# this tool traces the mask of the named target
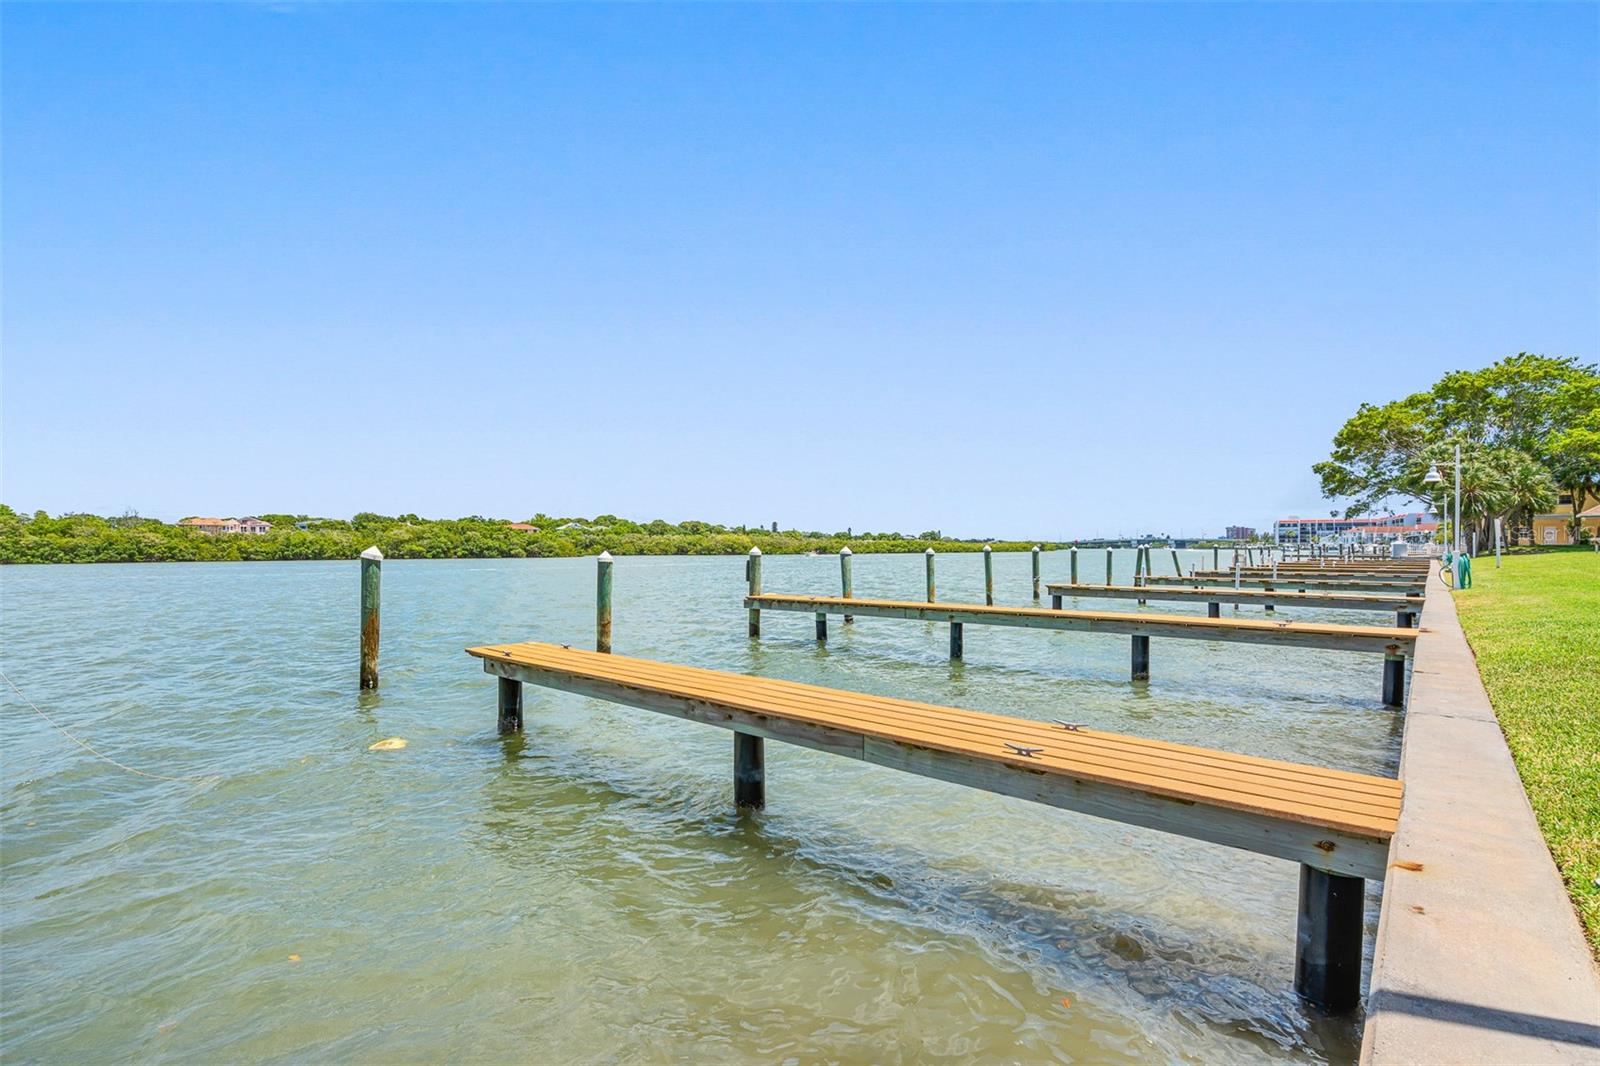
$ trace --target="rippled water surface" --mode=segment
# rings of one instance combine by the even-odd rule
[[[769,742],[766,811],[737,817],[731,807],[731,735],[717,729],[529,687],[525,738],[496,737],[493,681],[463,647],[532,638],[593,646],[594,561],[389,561],[383,571],[382,690],[357,693],[357,563],[300,563],[0,568],[4,671],[41,710],[126,766],[186,781],[134,776],[70,744],[7,689],[3,694],[3,1029],[0,1053],[8,1062],[157,1061],[888,1062],[922,1060],[1173,1062],[1353,1059],[1359,1022],[1315,1018],[1291,994],[1296,865],[1080,816]],[[1399,755],[1399,716],[1380,705],[1381,661],[1368,655],[1154,639],[1150,683],[1129,683],[1127,638],[967,626],[965,663],[949,663],[943,625],[863,618],[818,647],[809,615],[767,613],[759,645],[745,638],[742,558],[620,558],[615,566],[617,652],[1007,713],[1389,775]],[[922,598],[921,556],[855,556],[856,594]],[[767,557],[767,591],[836,592],[836,558]],[[981,602],[980,556],[939,557],[940,599]],[[996,555],[997,603],[1028,602],[1028,557]],[[1382,615],[1302,611],[1296,617],[1386,624]],[[1065,580],[1066,554],[1045,555],[1046,580]],[[398,735],[406,750],[371,754],[368,744]],[[1083,609],[1136,610],[1130,602],[1083,600]]]

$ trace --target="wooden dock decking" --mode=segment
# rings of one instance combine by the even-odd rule
[[[1208,640],[1377,653],[1384,655],[1381,689],[1385,704],[1402,707],[1404,700],[1405,659],[1415,642],[1416,629],[1385,626],[1357,626],[1255,619],[1231,619],[1150,613],[1073,611],[1054,609],[761,593],[752,593],[743,600],[753,619],[751,635],[759,635],[759,611],[772,610],[813,614],[817,640],[827,640],[827,618],[830,614],[907,619],[949,623],[951,659],[964,659],[964,626],[968,623],[1131,636],[1131,676],[1134,681],[1150,678],[1150,637]]]
[[[1055,806],[1300,862],[1316,870],[1347,877],[1382,878],[1401,803],[1402,785],[1395,780],[981,712],[537,643],[470,647],[490,674],[651,710]],[[520,696],[515,728],[521,729]]]
[[[1213,619],[1190,615],[1060,610],[1049,608],[997,606],[765,593],[745,597],[745,606],[752,609],[910,619],[939,622],[987,624],[1042,629],[1239,642],[1378,653],[1408,653],[1415,640],[1417,631],[1389,626],[1365,626],[1254,619]]]
[[[1240,587],[1265,588],[1305,591],[1395,592],[1421,596],[1425,585],[1425,578],[1414,579],[1399,577],[1365,578],[1326,576],[1313,577],[1282,573],[1274,579],[1270,574],[1240,575]],[[1150,585],[1167,585],[1214,586],[1220,583],[1232,584],[1235,575],[1230,573],[1200,573],[1190,576],[1151,576],[1143,579]]]
[[[1284,859],[1300,863],[1294,985],[1299,994],[1330,1011],[1347,1011],[1360,1001],[1365,879],[1383,879],[1402,804],[1404,786],[1396,780],[1103,732],[1065,721],[1050,723],[538,643],[468,648],[498,680],[500,733],[522,732],[524,682],[715,725],[733,731],[735,803],[752,808],[765,806],[765,739],[773,739],[1020,799]]]
[[[1048,583],[1045,587],[1055,609],[1062,598],[1073,597],[1153,600],[1202,604],[1231,603],[1243,605],[1279,606],[1391,612],[1413,614],[1420,612],[1421,604],[1418,598],[1398,594],[1325,591],[1287,591],[1280,589],[1234,588],[1217,585],[1198,587],[1124,586]]]

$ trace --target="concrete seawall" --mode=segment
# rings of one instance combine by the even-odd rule
[[[1435,572],[1430,578],[1414,663],[1400,771],[1407,792],[1397,835],[1392,844],[1369,992],[1361,1062],[1383,1066],[1418,1063],[1600,1063],[1600,977],[1560,878],[1539,830],[1458,620],[1451,596]]]

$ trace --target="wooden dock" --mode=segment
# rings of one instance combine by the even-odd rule
[[[1240,567],[1228,568],[1195,569],[1192,576],[1203,576],[1230,577],[1236,573],[1246,576],[1279,576],[1341,578],[1364,578],[1425,581],[1428,575],[1428,569],[1373,569],[1369,568],[1317,567],[1304,568],[1288,567]]]
[[[1050,583],[1045,586],[1054,609],[1060,610],[1064,597],[1150,600],[1208,605],[1211,618],[1219,617],[1218,606],[1223,603],[1271,608],[1279,606],[1327,609],[1392,612],[1406,618],[1401,624],[1408,626],[1421,609],[1420,598],[1388,593],[1351,593],[1328,591],[1291,591],[1213,586],[1206,587],[1120,586]]]
[[[1384,626],[1356,626],[1255,619],[1221,619],[1145,613],[1072,611],[1055,609],[760,593],[746,596],[744,604],[752,612],[768,610],[813,614],[819,641],[827,639],[826,617],[837,614],[941,622],[950,624],[950,656],[956,659],[964,657],[964,625],[980,624],[1132,636],[1132,676],[1136,681],[1149,678],[1149,642],[1151,637],[1204,640],[1375,653],[1385,655],[1383,689],[1385,702],[1396,707],[1403,704],[1404,660],[1414,644],[1417,630]]]
[[[1049,723],[536,643],[468,648],[499,681],[500,732],[523,730],[523,683],[531,683],[734,730],[736,800],[759,808],[765,801],[764,739],[776,740],[1085,814],[1221,844],[1301,863],[1295,989],[1330,1010],[1347,1010],[1360,1000],[1363,879],[1382,879],[1404,792],[1399,781],[1097,731],[1068,722]],[[856,614],[864,603],[893,601],[849,601]]]
[[[1376,592],[1396,592],[1420,596],[1425,586],[1425,579],[1392,576],[1368,578],[1362,577],[1309,576],[1281,573],[1275,577],[1269,574],[1241,575],[1237,579],[1241,587],[1281,589],[1304,591],[1315,589],[1326,591]],[[1153,576],[1143,579],[1151,585],[1201,586],[1212,587],[1222,583],[1233,584],[1235,576],[1229,573],[1199,573],[1188,576]]]

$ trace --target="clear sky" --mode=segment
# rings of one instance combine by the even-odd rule
[[[578,514],[1039,537],[1143,531],[1197,533],[1329,509],[1308,469],[1359,402],[1387,400],[1519,350],[1596,358],[1600,332],[1600,7],[1595,4],[1182,6],[158,6],[3,4],[3,500],[20,509],[231,515],[258,513]]]

